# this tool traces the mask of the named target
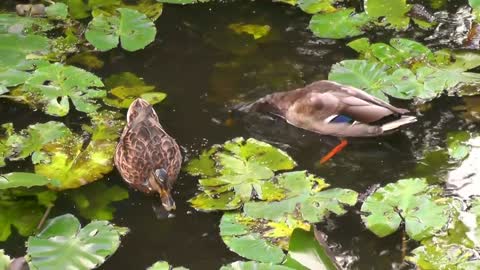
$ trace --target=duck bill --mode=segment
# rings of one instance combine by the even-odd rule
[[[176,206],[171,194],[170,193],[170,192],[164,189],[160,189],[159,192],[162,203],[162,204],[167,211],[171,211],[176,209]]]

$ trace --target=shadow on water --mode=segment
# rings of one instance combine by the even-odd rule
[[[186,159],[193,157],[206,147],[238,136],[253,137],[273,143],[290,153],[299,164],[298,168],[307,170],[325,178],[334,187],[347,187],[362,193],[374,184],[385,184],[411,175],[423,150],[442,145],[448,130],[478,130],[478,125],[467,125],[452,108],[462,102],[460,98],[442,98],[433,102],[430,109],[418,113],[419,121],[401,132],[376,139],[355,139],[340,153],[323,166],[319,164],[320,158],[339,142],[337,138],[321,136],[297,129],[267,116],[234,116],[232,125],[225,125],[231,106],[239,102],[253,100],[270,92],[291,89],[315,80],[326,78],[331,65],[343,59],[356,57],[354,52],[346,47],[344,42],[317,39],[306,29],[309,17],[297,9],[281,5],[258,1],[258,2],[217,3],[192,6],[165,6],[164,13],[157,22],[158,32],[156,41],[144,50],[134,53],[116,50],[104,54],[105,67],[96,73],[104,78],[111,74],[129,71],[138,75],[168,94],[168,98],[162,103],[155,106],[162,124],[184,148]],[[153,207],[155,199],[130,190],[130,199],[118,203],[114,223],[129,227],[130,231],[117,253],[104,264],[101,269],[143,269],[158,260],[166,260],[175,265],[183,265],[192,269],[218,269],[221,265],[241,258],[226,249],[219,236],[218,227],[220,214],[198,213],[186,203],[196,192],[196,179],[182,172],[175,187],[174,195],[177,206],[174,218],[156,219]],[[348,261],[351,269],[396,269],[401,262],[401,235],[397,234],[383,239],[377,238],[362,226],[357,207],[342,217],[332,217],[322,226],[329,235],[329,243],[333,245],[335,252]],[[2,100],[0,104],[0,122],[14,121],[18,129],[39,121],[53,120],[39,112],[33,112],[26,107]],[[231,34],[227,29],[227,24],[240,22],[272,25],[272,33],[264,41],[253,42],[248,38]],[[14,235],[5,245],[13,256],[24,253],[24,239]],[[63,119],[69,127],[78,128],[87,120],[83,114],[73,113]],[[61,201],[57,203],[52,215],[75,211],[70,201]],[[116,171],[107,176],[109,184],[124,184]],[[7,166],[4,171],[29,168],[26,162]],[[403,107],[409,104],[399,103]]]

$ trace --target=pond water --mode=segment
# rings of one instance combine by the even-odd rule
[[[319,164],[320,158],[339,142],[336,138],[315,135],[289,126],[273,119],[239,115],[230,109],[237,102],[253,100],[268,93],[296,88],[313,81],[326,78],[332,64],[355,56],[354,51],[345,46],[346,41],[323,40],[316,37],[306,28],[310,17],[298,9],[265,1],[249,2],[232,2],[186,6],[167,6],[157,23],[158,34],[155,42],[143,50],[133,53],[115,50],[103,54],[104,67],[94,73],[104,78],[111,74],[128,71],[136,74],[168,95],[167,99],[155,107],[163,126],[179,143],[187,160],[197,154],[202,149],[238,136],[252,137],[269,142],[287,151],[298,163],[299,167],[324,178],[334,187],[349,188],[362,193],[375,184],[383,185],[401,178],[419,175],[416,167],[425,150],[444,145],[446,134],[450,131],[466,130],[479,131],[478,124],[465,120],[458,108],[465,103],[464,99],[452,97],[437,99],[426,106],[414,107],[410,103],[395,101],[395,105],[411,108],[418,117],[418,122],[395,134],[373,139],[353,139],[345,149],[324,165]],[[217,269],[222,265],[241,258],[226,248],[219,235],[218,226],[221,214],[196,212],[187,202],[197,191],[197,179],[182,172],[175,186],[174,196],[177,206],[173,218],[157,218],[153,210],[156,199],[131,190],[129,199],[114,204],[117,210],[113,223],[131,228],[119,250],[99,269],[144,269],[158,260],[165,260],[174,265],[182,265],[191,269]],[[402,236],[400,232],[386,238],[377,238],[361,224],[358,204],[344,217],[331,217],[318,227],[328,234],[328,240],[339,260],[347,264],[349,269],[414,269],[403,264],[401,256]],[[13,121],[18,129],[36,122],[55,119],[12,102],[0,100],[0,123]],[[267,24],[272,27],[271,37],[260,43],[252,43],[229,35],[226,26],[237,22]],[[24,238],[17,235],[0,245],[11,255],[24,255]],[[81,113],[71,113],[63,120],[69,127],[77,128],[88,119]],[[59,200],[50,216],[76,211],[69,200]],[[3,168],[1,172],[16,170],[31,170],[29,163],[18,162]],[[125,185],[115,170],[106,177],[109,184]],[[388,40],[392,33],[381,31],[371,37],[377,40]],[[421,36],[416,33],[403,33],[406,37]],[[408,248],[416,247],[412,241]],[[432,170],[431,174],[442,174]]]

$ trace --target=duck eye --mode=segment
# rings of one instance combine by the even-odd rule
[[[155,172],[156,175],[158,180],[162,183],[164,183],[168,176],[166,171],[163,169],[156,169]]]

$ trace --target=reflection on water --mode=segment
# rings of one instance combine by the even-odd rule
[[[419,121],[401,132],[376,139],[351,139],[347,147],[324,165],[319,164],[320,158],[338,143],[338,139],[297,129],[269,116],[228,114],[235,103],[253,100],[270,92],[288,90],[319,79],[325,79],[332,64],[343,59],[356,57],[354,52],[346,47],[345,42],[316,39],[307,29],[309,17],[297,9],[279,4],[259,1],[254,3],[220,3],[191,6],[167,6],[157,23],[158,33],[156,41],[145,50],[134,53],[116,50],[104,54],[105,65],[97,74],[103,77],[122,72],[132,72],[168,95],[165,101],[155,106],[162,124],[183,147],[188,160],[202,149],[238,136],[252,137],[272,143],[285,150],[297,160],[300,169],[304,169],[323,177],[334,187],[347,187],[362,193],[375,184],[384,184],[418,174],[417,164],[427,151],[445,146],[446,132],[453,130],[479,131],[476,122],[463,120],[464,112],[452,109],[464,103],[460,98],[442,98],[435,101],[424,111],[410,107],[418,115]],[[130,190],[130,199],[118,203],[114,222],[131,229],[118,252],[101,269],[143,269],[158,260],[166,260],[175,265],[183,265],[192,269],[217,269],[221,265],[241,258],[226,249],[219,236],[218,227],[220,214],[195,212],[186,201],[196,193],[196,179],[182,172],[176,184],[174,195],[177,206],[175,217],[158,219],[155,214],[155,199]],[[401,233],[381,239],[366,230],[361,222],[357,206],[344,217],[333,217],[320,226],[327,234],[334,251],[352,269],[401,269]],[[54,119],[2,99],[0,105],[0,123],[15,119],[16,128],[20,129],[35,122]],[[246,23],[269,24],[272,28],[271,34],[259,42],[227,32],[229,23]],[[4,246],[13,256],[24,253],[24,239],[14,235]],[[78,128],[87,120],[83,114],[73,113],[62,119],[69,127]],[[61,199],[56,205],[52,215],[75,211],[70,201]],[[109,184],[124,184],[118,173],[112,172],[107,178]],[[4,170],[31,169],[26,161],[12,165]],[[437,173],[439,168],[428,167],[421,172],[422,176]],[[396,103],[400,106],[409,107],[408,103]],[[233,116],[228,126],[224,121]],[[409,243],[412,249],[416,243]]]

